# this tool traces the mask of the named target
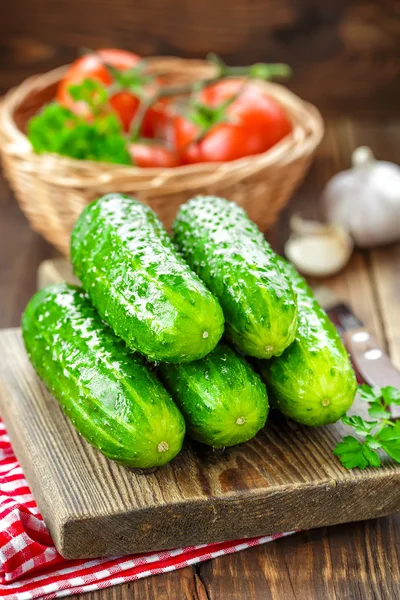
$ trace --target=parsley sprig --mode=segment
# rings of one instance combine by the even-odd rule
[[[100,83],[94,80],[84,79],[81,83],[70,85],[68,89],[70,95],[74,101],[78,101],[85,102],[90,110],[91,108],[92,115],[99,115],[107,109],[109,100],[109,95],[107,89]]]
[[[106,90],[97,81],[85,80],[80,84],[71,86],[71,95],[75,101],[81,101],[87,104],[91,111],[91,118],[89,119],[77,115],[55,101],[47,105],[35,116],[28,123],[28,137],[35,152],[39,154],[46,153],[55,153],[73,158],[129,165],[133,163],[127,148],[127,141],[124,135],[120,121],[115,114],[107,110],[108,98]]]
[[[359,398],[368,404],[368,413],[372,420],[365,420],[360,416],[344,416],[341,422],[351,427],[361,440],[349,435],[344,437],[342,441],[337,444],[333,452],[339,458],[344,467],[348,469],[357,468],[364,469],[368,467],[378,467],[382,464],[378,451],[383,451],[400,464],[400,421],[392,422],[388,408],[391,404],[400,405],[400,390],[390,386],[379,389],[364,384],[359,387]]]

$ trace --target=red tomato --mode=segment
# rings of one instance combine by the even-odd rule
[[[260,89],[252,82],[243,83],[243,80],[232,78],[227,78],[210,85],[201,90],[199,100],[210,106],[217,106],[222,102],[230,98],[234,95],[240,92],[240,100],[244,101],[249,94],[260,94]]]
[[[141,133],[142,137],[149,138],[155,138],[165,140],[167,139],[172,117],[171,98],[162,98],[146,112],[143,121]]]
[[[70,67],[63,79],[60,83],[57,92],[57,97],[60,102],[69,102],[73,104],[73,99],[69,96],[68,87],[72,84],[77,84],[87,78],[95,80],[108,85],[112,83],[112,76],[108,70],[104,63],[108,64],[120,71],[124,71],[134,67],[141,60],[140,56],[123,50],[111,49],[102,49],[97,51],[83,56],[77,59]]]
[[[175,151],[168,148],[164,145],[160,143],[135,142],[129,145],[129,151],[136,166],[144,168],[158,167],[163,168],[168,168],[178,166],[180,163],[178,155]]]
[[[184,163],[205,162],[222,162],[231,161],[246,156],[264,152],[274,145],[291,131],[292,126],[285,112],[279,104],[265,93],[256,84],[248,83],[243,87],[242,81],[234,79],[227,79],[205,88],[200,94],[199,101],[206,106],[216,108],[240,92],[239,97],[226,107],[226,121],[212,124],[203,136],[200,128],[186,117],[178,116],[174,118],[174,139],[175,145]]]
[[[111,49],[103,49],[94,53],[85,55],[74,62],[59,85],[57,91],[57,98],[59,102],[74,112],[83,116],[89,116],[90,112],[85,102],[74,102],[69,93],[69,86],[80,83],[85,79],[91,79],[108,86],[112,84],[113,78],[104,63],[108,64],[122,72],[134,68],[141,60],[140,56],[123,50]],[[131,123],[137,111],[140,101],[131,91],[120,90],[113,94],[110,98],[110,105],[118,116],[125,131],[129,131]],[[153,137],[161,127],[166,117],[163,103],[158,103],[156,107],[149,109],[145,115],[142,132],[145,137]]]
[[[134,67],[141,60],[140,56],[126,51],[113,49],[103,49],[94,53],[85,55],[75,61],[70,68],[59,85],[57,91],[57,98],[59,102],[74,112],[83,116],[87,116],[89,111],[87,105],[82,102],[75,102],[71,97],[69,93],[69,87],[74,84],[78,84],[86,79],[90,79],[100,82],[107,86],[111,84],[113,80],[112,76],[104,63],[106,63],[119,70],[124,71]],[[137,110],[139,102],[136,96],[129,92],[121,91],[113,95],[110,99],[110,104],[118,115],[126,131],[129,127],[130,123]]]

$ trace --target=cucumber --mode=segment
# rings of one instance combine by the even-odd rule
[[[261,361],[261,374],[271,395],[271,402],[285,415],[302,424],[313,426],[319,426],[335,422],[345,414],[353,402],[357,386],[356,378],[346,350],[336,329],[325,312],[319,305],[305,281],[297,272],[294,267],[283,259],[279,258],[280,265],[290,278],[298,298],[299,322],[295,342],[278,358],[274,358],[268,361]]]
[[[244,210],[235,204],[224,199],[210,196],[197,196],[180,208],[173,226],[174,240],[187,261],[218,299],[224,312],[227,336],[244,354],[259,358],[279,356],[294,339],[297,323],[297,311],[296,298],[289,280],[279,267],[276,256],[255,224],[249,220]]]
[[[158,218],[151,209],[136,200],[120,194],[109,194],[86,206],[72,232],[71,257],[75,272],[99,314],[126,343],[128,347],[139,352],[154,361],[183,362],[195,360],[203,357],[213,349],[222,335],[224,322],[222,310],[215,298],[177,252]]]
[[[44,288],[31,299],[23,315],[22,326],[24,342],[30,359],[38,374],[60,404],[64,412],[81,435],[92,445],[109,458],[129,467],[149,468],[163,465],[177,455],[182,446],[185,430],[184,419],[168,393],[155,376],[146,367],[141,357],[128,352],[125,345],[100,318],[82,289],[62,283]]]
[[[198,441],[217,448],[239,444],[252,438],[265,424],[269,408],[266,387],[244,358],[236,354],[230,347],[220,342],[215,349],[206,357],[198,361],[180,365],[160,364],[159,369],[161,379],[182,412],[185,419],[189,436]]]

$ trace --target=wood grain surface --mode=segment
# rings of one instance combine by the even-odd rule
[[[72,267],[68,261],[63,258],[56,258],[52,259],[48,259],[44,261],[39,265],[37,273],[37,288],[40,289],[54,283],[65,281],[72,284],[78,285],[80,282],[73,274]]]
[[[179,0],[112,0],[56,0],[16,0],[5,2],[0,25],[1,43],[0,66],[5,70],[0,86],[5,88],[18,83],[31,72],[42,72],[75,59],[78,48],[122,47],[146,56],[154,54],[200,57],[211,51],[219,53],[232,64],[247,64],[258,61],[287,62],[294,68],[294,76],[289,85],[296,92],[319,106],[335,112],[346,111],[351,107],[359,113],[375,109],[396,111],[400,100],[400,18],[399,3],[395,0],[261,0],[193,0],[186,2]],[[6,69],[11,62],[14,68]]]
[[[104,457],[81,438],[33,372],[25,352],[19,330],[11,329],[0,332],[0,409],[15,450],[43,516],[59,551],[68,558],[93,557],[159,550],[174,547],[310,528],[386,515],[400,510],[400,466],[387,458],[382,469],[346,471],[331,451],[346,431],[340,423],[318,429],[303,427],[276,414],[270,418],[265,428],[251,442],[219,452],[187,441],[181,454],[168,465],[152,473],[143,473],[122,467]],[[353,409],[359,413],[363,406],[361,402]]]

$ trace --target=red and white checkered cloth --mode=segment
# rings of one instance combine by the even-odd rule
[[[37,507],[20,466],[14,454],[4,424],[0,421],[0,597],[10,600],[30,600],[36,598],[49,599],[101,589],[151,575],[172,571],[195,563],[242,550],[271,541],[290,533],[213,544],[194,546],[165,551],[121,557],[81,560],[66,560],[57,551]]]

